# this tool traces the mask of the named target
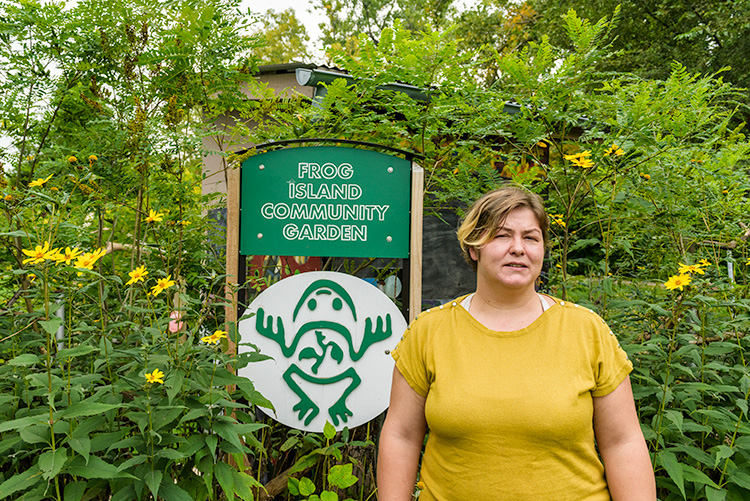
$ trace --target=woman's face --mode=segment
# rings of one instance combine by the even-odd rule
[[[495,237],[481,248],[478,254],[473,248],[469,251],[472,258],[477,260],[477,272],[478,284],[505,289],[513,289],[534,288],[535,281],[541,272],[545,251],[542,231],[534,212],[528,208],[519,208],[509,212],[503,226],[497,229]]]

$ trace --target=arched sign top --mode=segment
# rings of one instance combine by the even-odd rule
[[[276,150],[252,156],[243,162],[241,172],[240,217],[240,253],[246,255],[284,255],[403,258],[409,257],[410,187],[411,162],[395,156],[364,149],[336,146],[311,146]]]

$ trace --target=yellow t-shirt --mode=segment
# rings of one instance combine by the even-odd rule
[[[587,308],[559,300],[527,328],[512,332],[493,332],[474,319],[458,300],[422,313],[409,327],[393,354],[397,367],[414,390],[426,398],[425,415],[430,430],[422,464],[421,480],[426,484],[419,501],[508,500],[610,500],[603,467],[595,449],[593,425],[593,397],[603,396],[614,390],[632,370],[632,365],[612,332],[600,317]]]

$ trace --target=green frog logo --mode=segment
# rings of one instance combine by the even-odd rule
[[[381,292],[370,284],[351,276],[329,272],[314,272],[287,278],[265,291],[251,306],[258,302],[255,317],[251,318],[256,336],[250,341],[276,359],[281,374],[276,376],[296,397],[291,410],[294,419],[308,427],[324,408],[328,419],[337,427],[349,425],[354,412],[349,403],[350,397],[363,383],[363,378],[387,378],[386,387],[390,381],[390,371],[393,365],[388,354],[405,326],[405,322],[393,303]],[[278,294],[272,299],[261,301],[262,296],[278,285],[304,275],[308,279],[292,310],[289,293]],[[363,296],[362,292],[351,294],[341,283],[346,281],[355,283],[355,289],[363,291],[376,301]],[[373,359],[384,368],[373,370]],[[394,327],[401,329],[398,336],[393,336]],[[360,375],[360,365],[365,368],[366,376]],[[385,308],[372,307],[377,303],[385,304]],[[383,350],[372,350],[374,345],[382,346]],[[281,412],[280,405],[274,402],[277,412]],[[355,302],[359,296],[360,308]],[[368,400],[366,394],[359,400]],[[265,395],[273,401],[273,395]]]

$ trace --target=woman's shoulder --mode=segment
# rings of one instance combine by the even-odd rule
[[[554,296],[543,294],[541,295],[549,304],[551,300],[553,305],[557,305],[561,314],[572,317],[605,323],[601,316],[593,309],[587,306],[567,300],[563,300]]]
[[[434,326],[454,317],[459,310],[464,308],[461,303],[468,295],[465,295],[438,305],[428,307],[420,312],[411,323],[410,326],[421,327]]]

